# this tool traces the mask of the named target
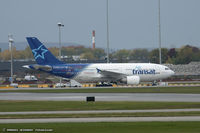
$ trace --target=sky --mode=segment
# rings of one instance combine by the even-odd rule
[[[60,22],[64,25],[61,32],[61,36],[63,45],[67,45],[67,43],[71,42],[83,45],[87,47],[92,47],[92,30],[96,30],[96,47],[106,48],[106,0],[0,0],[0,43],[8,43],[8,34],[12,34],[14,38],[15,43],[22,42],[26,42],[25,37],[30,36],[38,37],[43,42],[58,42],[58,28],[57,23]],[[158,47],[158,0],[109,0],[109,13],[110,49],[123,49],[146,48],[154,48]],[[174,47],[178,48],[184,45],[189,44],[195,46],[200,47],[200,7],[200,0],[161,0],[161,27],[162,47],[170,48]]]

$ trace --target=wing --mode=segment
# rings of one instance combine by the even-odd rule
[[[97,69],[97,73],[101,74],[103,77],[110,78],[115,79],[113,80],[118,80],[123,78],[127,76],[126,74],[116,72],[105,70],[103,70],[96,68]]]

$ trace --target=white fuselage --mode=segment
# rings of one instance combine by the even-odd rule
[[[101,64],[91,64],[89,65],[85,68],[78,74],[74,77],[74,79],[80,82],[107,82],[112,81],[118,79],[120,80],[121,77],[118,78],[117,75],[115,79],[113,79],[113,77],[106,76],[102,76],[102,74],[98,73],[97,69],[108,71],[110,72],[117,73],[127,76],[139,76],[140,80],[140,82],[149,81],[153,81],[167,78],[173,75],[175,73],[167,67],[162,65],[149,63],[111,63],[105,64],[107,63],[103,63]]]

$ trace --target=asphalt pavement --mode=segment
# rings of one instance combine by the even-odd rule
[[[20,112],[0,112],[0,115],[23,115],[40,114],[95,114],[112,113],[138,113],[155,112],[191,112],[200,111],[200,109],[153,109],[149,110],[95,110],[79,111],[36,111]]]
[[[86,97],[91,96],[89,97],[94,96],[96,101],[157,101],[162,102],[166,101],[171,102],[200,102],[200,94],[184,94],[164,93],[0,93],[0,100],[24,100],[43,101],[86,101]]]
[[[156,121],[160,122],[171,121],[200,121],[200,116],[184,116],[180,117],[105,117],[87,118],[52,118],[34,119],[0,119],[0,123],[34,123],[48,123],[65,122],[72,123],[89,122],[152,122]]]

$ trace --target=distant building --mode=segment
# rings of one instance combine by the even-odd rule
[[[80,55],[74,55],[70,56],[61,56],[61,59],[67,61],[69,60],[78,61],[80,60]]]

